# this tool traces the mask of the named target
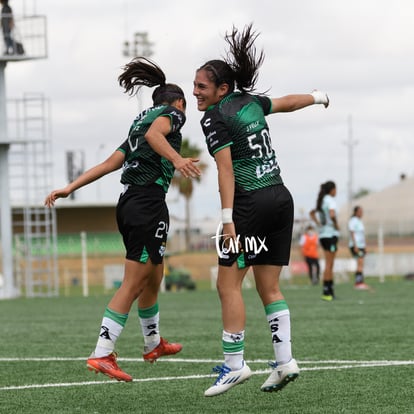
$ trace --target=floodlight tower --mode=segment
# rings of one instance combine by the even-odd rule
[[[9,38],[12,44],[5,44],[2,36],[0,40],[0,62],[0,214],[2,265],[2,282],[0,288],[0,298],[9,298],[17,296],[17,289],[14,282],[13,271],[12,228],[12,213],[10,201],[9,153],[10,146],[15,142],[8,136],[8,126],[6,88],[5,70],[8,63],[14,63],[37,59],[47,58],[46,17],[32,14],[28,15],[24,13],[20,15],[15,13],[11,14],[6,14],[2,13],[2,19],[12,19],[14,26],[19,29],[19,39],[13,38]]]
[[[144,57],[149,58],[153,55],[152,47],[154,43],[149,41],[148,36],[148,32],[136,32],[131,43],[129,41],[125,41],[123,45],[123,55],[126,57],[135,57],[140,56]],[[142,101],[141,90],[140,89],[136,95],[138,100],[139,111],[143,110],[142,109]]]
[[[132,43],[125,41],[124,44],[123,55],[126,57],[134,57],[139,56],[150,57],[154,54],[151,48],[154,44],[148,40],[148,32],[136,32],[133,39]]]

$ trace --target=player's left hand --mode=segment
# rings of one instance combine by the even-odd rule
[[[44,204],[44,205],[48,207],[52,207],[57,199],[60,198],[65,198],[70,195],[70,191],[65,188],[64,189],[56,190],[52,191],[46,198]]]

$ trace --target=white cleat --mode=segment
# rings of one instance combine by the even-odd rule
[[[250,369],[243,360],[243,367],[239,370],[230,370],[230,368],[224,364],[221,366],[216,366],[212,371],[220,373],[213,385],[205,391],[204,396],[209,397],[218,395],[223,393],[227,391],[234,386],[242,383],[249,379],[252,374]]]
[[[295,359],[292,358],[290,362],[282,365],[278,365],[275,363],[268,364],[274,368],[272,372],[268,378],[265,382],[261,387],[261,390],[265,392],[273,392],[281,390],[284,387],[290,382],[295,380],[299,375],[300,371]]]

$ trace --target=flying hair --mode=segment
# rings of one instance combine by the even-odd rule
[[[231,68],[234,74],[236,87],[242,92],[250,92],[254,91],[258,76],[258,68],[262,65],[265,56],[263,51],[257,52],[254,42],[257,38],[259,34],[252,29],[252,23],[248,24],[241,33],[234,25],[230,33],[226,33],[225,40],[229,46],[229,50],[224,60]]]
[[[137,57],[123,67],[123,72],[118,78],[120,86],[124,88],[126,93],[132,96],[137,93],[141,86],[153,87],[158,85],[162,86],[166,84],[166,78],[164,73],[158,65],[144,57]]]
[[[226,83],[229,87],[229,93],[233,92],[235,87],[243,93],[254,91],[258,76],[258,70],[264,59],[264,52],[257,53],[254,43],[258,35],[252,29],[252,23],[245,27],[241,33],[235,26],[230,33],[226,33],[224,38],[229,46],[229,50],[226,54],[226,57],[220,60],[210,60],[203,65],[197,70],[205,70],[209,78],[217,87]]]
[[[120,86],[124,88],[124,92],[132,96],[136,94],[142,86],[152,87],[157,86],[152,95],[152,98],[154,105],[165,103],[171,104],[173,102],[178,99],[184,99],[184,107],[186,104],[184,93],[180,87],[174,84],[166,83],[166,77],[163,71],[158,65],[147,58],[143,57],[137,57],[123,67],[123,72],[118,79]]]

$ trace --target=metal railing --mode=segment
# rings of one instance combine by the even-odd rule
[[[46,16],[39,15],[25,16],[2,14],[2,20],[9,18],[13,18],[13,27],[10,32],[1,30],[0,35],[0,60],[7,61],[14,61],[47,58],[48,53],[47,42],[47,21]]]

